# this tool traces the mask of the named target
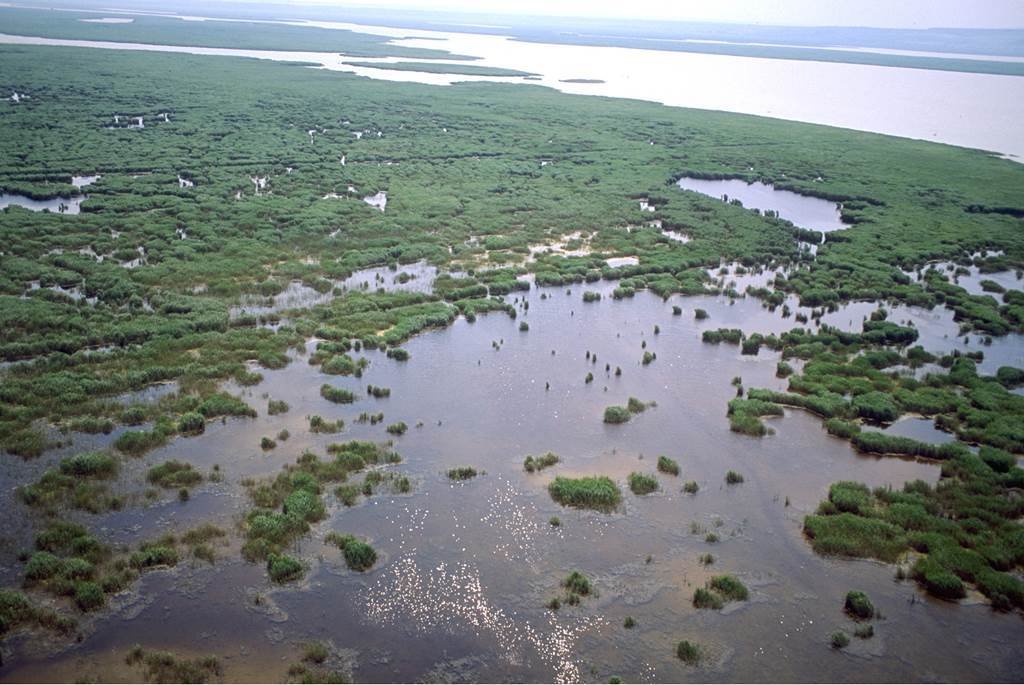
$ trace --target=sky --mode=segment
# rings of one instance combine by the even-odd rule
[[[481,14],[495,13],[552,16],[571,16],[702,21],[786,25],[838,26],[860,26],[894,28],[923,28],[946,27],[969,28],[1024,28],[1024,0],[629,0],[481,0],[293,0],[301,4],[453,11]]]

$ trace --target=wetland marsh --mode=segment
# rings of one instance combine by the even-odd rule
[[[159,680],[437,682],[550,681],[569,682],[1014,680],[1024,667],[1023,505],[1024,387],[1024,167],[978,151],[790,122],[561,93],[527,84],[465,83],[441,89],[217,53],[179,54],[22,44],[0,46],[0,86],[31,97],[0,104],[0,191],[42,203],[89,195],[68,217],[14,205],[0,210],[0,507],[9,514],[0,525],[0,679],[19,682]],[[356,33],[345,39],[377,59],[437,58]],[[77,78],[63,79],[57,68],[72,61]]]

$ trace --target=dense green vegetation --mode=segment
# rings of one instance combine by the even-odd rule
[[[600,476],[573,478],[558,476],[548,486],[549,493],[554,500],[566,506],[603,510],[611,510],[621,502],[621,491],[614,481],[606,476]]]
[[[845,597],[844,606],[844,610],[854,618],[862,620],[867,620],[875,617],[875,610],[874,606],[866,594],[861,591],[849,591]]]
[[[711,578],[705,587],[695,589],[693,604],[697,609],[720,609],[727,603],[733,601],[746,601],[749,597],[749,591],[738,579],[730,575],[719,575]]]
[[[343,552],[347,565],[350,569],[362,572],[368,570],[376,563],[377,557],[376,551],[367,543],[349,534],[339,534],[333,531],[324,538],[327,542],[336,546]]]
[[[274,478],[264,482],[248,482],[250,498],[255,506],[245,517],[245,542],[242,549],[243,556],[251,561],[266,560],[271,577],[279,583],[302,578],[305,566],[283,553],[297,540],[308,532],[311,525],[321,521],[327,516],[322,496],[324,485],[331,483],[344,483],[350,476],[365,469],[368,465],[397,463],[402,457],[387,447],[368,442],[351,441],[329,445],[327,449],[332,458],[325,460],[308,451],[293,464],[287,466]],[[338,490],[338,497],[347,505],[353,504],[358,492],[372,496],[374,484],[382,482],[384,477],[378,470],[366,474],[362,490],[356,491]]]
[[[259,318],[230,315],[226,306],[244,295],[267,299],[294,281],[321,288],[361,267],[426,259],[440,263],[475,264],[509,253],[571,227],[595,231],[591,245],[607,254],[639,254],[640,265],[610,269],[596,258],[541,255],[531,266],[540,284],[583,280],[589,274],[622,276],[621,288],[649,288],[659,293],[704,291],[702,265],[716,265],[721,257],[768,263],[796,259],[797,241],[776,220],[688,193],[666,195],[661,186],[681,169],[671,150],[686,146],[688,173],[731,167],[736,176],[753,163],[764,177],[805,192],[819,175],[829,179],[812,190],[841,198],[856,227],[830,237],[814,261],[774,284],[816,307],[849,299],[886,297],[927,305],[945,301],[969,325],[992,332],[1019,327],[1018,305],[971,296],[931,275],[920,284],[908,281],[899,270],[978,249],[1005,249],[1005,266],[1020,264],[1020,239],[1012,216],[983,209],[1019,205],[1019,171],[972,153],[777,122],[770,123],[777,149],[755,160],[717,147],[712,155],[689,140],[723,134],[749,153],[768,125],[759,120],[616,102],[605,105],[525,87],[507,88],[482,84],[453,87],[441,107],[425,87],[379,83],[277,65],[177,56],[22,48],[3,51],[4,71],[24,79],[9,86],[24,91],[67,88],[46,69],[56,55],[76,55],[78,88],[99,88],[110,73],[124,72],[118,92],[72,103],[58,97],[36,98],[5,112],[4,153],[19,164],[0,170],[0,185],[41,195],[69,192],[66,178],[84,167],[103,172],[80,216],[62,217],[9,209],[0,218],[5,241],[3,328],[0,351],[7,359],[34,358],[7,371],[4,399],[11,407],[0,419],[0,437],[9,450],[36,455],[46,446],[30,426],[33,419],[88,417],[120,423],[124,409],[110,399],[164,380],[178,380],[186,397],[210,393],[207,379],[245,377],[245,359],[273,369],[287,363],[286,350],[311,332],[337,345],[354,340],[392,346],[418,331],[498,306],[479,290],[500,294],[518,288],[514,270],[497,270],[436,294],[355,292],[311,309],[275,331],[258,326]],[[555,132],[590,175],[521,168],[527,160],[559,153],[518,136],[533,109],[544,111],[548,137]],[[628,199],[641,192],[658,199],[658,217],[694,236],[687,245],[648,231],[621,232],[635,211]],[[345,182],[364,188],[390,188],[391,201],[385,214],[356,203],[318,199]],[[356,141],[335,123],[339,101],[352,121],[363,105],[383,98],[392,104],[374,121],[351,124],[385,132]],[[912,176],[921,188],[955,186],[970,201],[930,200],[877,180]],[[230,117],[256,107],[253,94],[271,87],[278,97],[246,128],[231,127]],[[104,129],[112,111],[150,116],[145,130]],[[130,261],[138,246],[145,249],[143,264],[131,269],[76,253],[84,248]],[[630,147],[638,118],[657,126],[658,146]],[[134,435],[123,444],[139,452],[175,434],[163,429]],[[476,226],[495,222],[492,249],[464,245]],[[531,199],[511,228],[502,218],[512,196]],[[81,285],[96,302],[74,301],[47,287]],[[196,408],[169,401],[144,411],[180,417]],[[22,155],[40,117],[56,128]],[[73,127],[80,142],[72,158],[54,142]],[[272,192],[255,195],[249,177],[269,175]],[[860,156],[839,166],[835,152],[855,143]],[[110,26],[76,23],[77,36],[112,31]],[[140,18],[129,30],[146,31],[165,20]],[[876,236],[888,231],[896,249],[880,251]],[[925,210],[935,225],[926,232],[912,220]],[[17,299],[33,278],[44,286],[27,299]],[[500,106],[483,114],[474,98],[485,96]],[[403,165],[379,168],[365,161],[401,158]],[[195,187],[178,188],[174,175],[186,171]],[[219,125],[232,131],[228,139],[208,134]],[[945,164],[966,170],[950,182]],[[83,348],[108,345],[115,349],[86,355]],[[310,141],[306,127],[330,128]],[[457,197],[463,207],[456,214],[446,199]],[[342,171],[335,164],[342,153],[351,161]],[[282,262],[277,240],[291,246]],[[290,128],[296,113],[310,124]],[[448,160],[440,176],[434,159]],[[686,127],[688,142],[672,131]],[[601,149],[619,149],[612,161]],[[188,225],[185,240],[174,232]]]
[[[658,481],[653,475],[636,472],[631,472],[628,477],[628,483],[631,491],[637,495],[643,495],[652,493],[659,489]]]

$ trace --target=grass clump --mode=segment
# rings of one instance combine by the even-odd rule
[[[694,607],[700,609],[721,609],[724,605],[723,599],[715,593],[705,588],[698,588],[694,594],[692,602]]]
[[[195,470],[192,465],[188,463],[172,460],[150,468],[147,474],[147,481],[157,486],[169,489],[178,488],[186,488],[199,484],[203,479],[202,474]]]
[[[715,591],[727,601],[746,601],[749,597],[748,589],[738,579],[731,575],[720,575],[712,578],[709,582],[709,587]]]
[[[386,427],[386,431],[390,434],[400,436],[407,432],[408,428],[407,424],[403,421],[391,424]]]
[[[657,470],[663,473],[669,474],[677,477],[680,473],[680,467],[676,461],[664,455],[658,456],[657,465]]]
[[[607,476],[598,476],[575,478],[570,478],[559,476],[548,486],[549,493],[554,500],[562,505],[583,508],[602,510],[608,510],[617,506],[621,501],[621,492],[618,486]]]
[[[219,660],[214,656],[210,656],[193,659],[184,659],[166,651],[148,651],[137,645],[131,649],[126,657],[126,663],[130,666],[141,666],[144,671],[143,681],[157,683],[205,683],[223,676],[223,668]]]
[[[348,568],[355,571],[364,572],[370,569],[377,561],[377,552],[367,543],[350,534],[340,534],[333,531],[326,536],[325,541],[338,547],[343,553]]]
[[[527,456],[524,461],[524,470],[529,473],[533,473],[555,465],[560,461],[560,457],[552,452],[548,452],[540,457]]]
[[[744,482],[744,477],[736,471],[729,470],[725,477],[725,482],[730,485],[739,484]]]
[[[719,575],[710,579],[705,588],[699,588],[694,592],[693,605],[699,609],[720,609],[727,603],[733,601],[746,601],[749,597],[749,590],[737,579],[731,575]]]
[[[334,421],[327,420],[318,415],[314,415],[309,418],[309,423],[310,431],[314,433],[319,433],[332,434],[340,432],[344,427],[344,419],[338,419]]]
[[[268,407],[267,411],[268,415],[277,415],[285,413],[291,408],[286,401],[280,400],[268,399]]]
[[[478,474],[477,470],[472,467],[466,466],[464,467],[459,467],[451,469],[447,471],[447,476],[450,480],[457,481],[463,481],[471,479],[477,476]]]
[[[96,513],[120,509],[124,503],[120,497],[111,495],[108,486],[100,481],[107,480],[115,476],[118,470],[118,463],[111,455],[94,451],[63,459],[57,468],[47,470],[37,482],[20,487],[16,491],[19,498],[29,506],[55,514],[63,507],[70,507]]]
[[[633,415],[641,413],[651,407],[656,406],[656,402],[644,402],[634,397],[630,397],[625,407],[618,405],[613,405],[605,408],[603,417],[604,423],[615,424],[627,423]]]
[[[696,494],[699,490],[699,484],[695,481],[690,480],[686,482],[683,487],[683,491],[687,494]]]
[[[563,601],[567,604],[572,605],[578,605],[583,597],[590,596],[594,591],[590,580],[581,572],[574,570],[559,584],[567,591]]]
[[[676,655],[678,659],[691,666],[696,666],[702,661],[702,650],[699,645],[687,640],[682,640],[677,644],[676,651]]]
[[[76,628],[76,620],[51,610],[41,607],[32,602],[29,597],[19,591],[3,587],[0,591],[0,636],[5,636],[21,627],[32,626],[39,626],[63,634],[70,634]]]
[[[305,575],[305,567],[301,562],[286,554],[269,554],[267,560],[267,571],[272,581],[279,584],[283,584],[299,580]]]
[[[129,561],[130,566],[135,569],[140,570],[163,566],[170,567],[176,566],[179,560],[179,556],[175,545],[177,540],[172,536],[167,536],[154,541],[143,542],[137,551],[131,554]]]
[[[619,424],[628,422],[632,415],[626,407],[616,405],[612,405],[605,408],[603,416],[604,423],[613,424]]]
[[[346,404],[354,402],[355,396],[352,392],[346,389],[327,384],[323,384],[320,389],[320,393],[323,398],[331,402],[336,403]]]
[[[844,631],[835,631],[830,637],[830,643],[833,648],[839,650],[846,648],[849,644],[849,638]]]
[[[784,414],[783,408],[777,404],[759,399],[750,399],[736,398],[729,402],[727,415],[730,422],[730,430],[743,434],[758,437],[772,434],[773,432],[760,418],[764,416],[780,416]]]
[[[875,610],[873,604],[865,593],[861,591],[849,591],[845,597],[844,610],[851,616],[859,620],[871,620],[875,615]]]
[[[628,483],[631,491],[636,495],[645,495],[657,491],[659,487],[658,481],[654,476],[637,472],[631,472],[628,477]]]
[[[874,627],[869,624],[855,626],[854,636],[860,639],[868,639],[874,636]]]

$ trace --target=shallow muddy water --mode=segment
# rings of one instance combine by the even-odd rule
[[[80,213],[80,205],[88,197],[84,196],[76,196],[64,198],[60,197],[37,200],[21,194],[4,193],[0,195],[0,210],[10,206],[16,206],[35,211],[46,211],[72,215]]]
[[[710,180],[685,177],[677,180],[677,186],[682,189],[696,192],[725,201],[739,200],[745,208],[777,212],[779,217],[787,220],[799,227],[824,232],[850,228],[841,220],[839,204],[787,190],[777,189],[772,185],[759,182],[748,183],[741,179],[728,179]]]
[[[198,634],[204,651],[223,655],[227,679],[279,680],[308,640],[323,640],[352,653],[356,681],[606,681],[615,674],[628,681],[738,680],[743,681],[1013,680],[1024,667],[1024,626],[1018,616],[995,614],[983,604],[954,605],[926,599],[912,583],[893,581],[894,567],[871,562],[831,560],[814,556],[800,532],[802,516],[813,511],[833,481],[848,479],[898,487],[910,479],[938,480],[938,465],[902,459],[866,457],[824,432],[820,420],[798,410],[768,421],[777,434],[759,440],[729,432],[725,413],[735,375],[748,387],[785,388],[774,374],[777,355],[740,356],[737,346],[702,344],[701,330],[734,325],[770,333],[794,325],[750,298],[672,297],[667,302],[646,292],[624,302],[611,299],[612,281],[587,284],[605,295],[600,302],[584,304],[581,287],[540,289],[508,297],[530,302],[517,321],[499,312],[418,336],[404,345],[412,359],[400,364],[374,350],[362,379],[324,375],[300,353],[285,370],[262,370],[264,381],[251,388],[227,387],[259,410],[258,419],[211,422],[202,436],[177,440],[139,460],[128,460],[120,486],[139,487],[147,466],[174,458],[188,460],[205,473],[218,464],[225,481],[200,485],[186,504],[163,492],[156,504],[85,518],[108,541],[131,543],[212,520],[228,527],[250,507],[239,480],[274,475],[308,448],[324,456],[326,444],[351,439],[386,440],[384,425],[402,420],[411,427],[394,445],[406,460],[390,468],[411,477],[412,494],[374,496],[347,510],[326,493],[330,516],[296,546],[311,570],[301,584],[274,589],[261,566],[243,563],[234,541],[214,568],[181,568],[145,575],[136,594],[97,617],[83,642],[52,655],[42,643],[13,639],[5,656],[4,680],[66,680],[93,672],[115,680],[138,677],[119,664],[133,643],[195,654]],[[606,474],[623,487],[624,505],[607,515],[564,508],[551,501],[545,486],[555,475]],[[842,613],[843,596],[850,588],[864,589],[886,617],[875,624],[876,636],[841,652],[829,648],[829,634],[852,626]],[[734,573],[751,588],[751,599],[716,612],[692,608],[692,591],[714,573]],[[323,537],[330,529],[368,537],[381,557],[367,574],[352,573]],[[543,607],[572,568],[590,575],[598,594],[554,613]],[[657,475],[661,491],[642,498],[630,493],[624,483],[631,470],[653,473],[659,453],[679,461],[681,476]],[[67,452],[108,443],[113,436],[74,436],[75,446],[31,462],[6,460],[5,481],[21,480]],[[658,404],[622,426],[602,424],[603,408],[633,396]],[[691,670],[673,656],[680,639],[697,640],[710,652],[704,666]],[[550,450],[562,455],[561,464],[533,475],[523,472],[522,458]],[[341,435],[312,435],[306,418],[312,414],[347,420]],[[330,404],[318,392],[324,382],[354,390],[359,397],[351,406]],[[484,473],[453,485],[444,471],[469,465]],[[264,453],[258,439],[285,428],[292,438]],[[18,520],[30,519],[7,489],[0,502]],[[267,416],[265,394],[291,404],[286,414]],[[361,412],[384,412],[386,422],[373,426],[352,421]],[[391,397],[377,399],[364,395],[367,383],[390,388]],[[745,475],[744,484],[726,487],[722,478],[730,468]],[[4,530],[19,549],[31,531]],[[680,492],[687,479],[700,483],[696,496]],[[658,359],[642,366],[643,341]],[[21,567],[4,551],[6,575]],[[697,559],[707,551],[716,559],[707,569]],[[709,320],[694,320],[696,306],[708,310]],[[722,538],[716,545],[704,541],[708,530]],[[622,628],[626,615],[636,619],[636,629]]]

